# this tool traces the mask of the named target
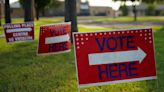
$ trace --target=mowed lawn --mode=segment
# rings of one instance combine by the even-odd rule
[[[113,22],[111,21],[120,22],[130,22],[134,21],[134,17],[133,16],[131,17],[120,17],[116,18],[104,17],[93,17],[94,21],[93,19],[94,22],[99,22],[103,21],[104,22]],[[150,17],[137,17],[137,21],[140,22],[158,22],[156,21],[160,22],[163,22],[164,21],[164,17],[162,16],[156,17],[158,16],[152,16]]]
[[[72,51],[69,53],[61,54],[57,55],[39,56],[36,55],[37,51],[38,39],[39,28],[41,24],[42,25],[52,23],[58,23],[63,21],[63,18],[59,17],[57,18],[43,18],[39,21],[35,22],[35,34],[36,38],[35,41],[31,42],[23,42],[10,44],[6,43],[5,38],[0,38],[0,92],[78,92],[78,88],[77,84],[76,73],[74,57],[73,44],[72,47]],[[107,85],[95,87],[85,88],[81,89],[80,92],[164,92],[164,26],[154,26],[153,29],[154,31],[156,55],[158,80],[153,80],[136,82],[126,83]],[[79,26],[78,29],[82,32],[86,31],[111,30],[110,28],[86,28]],[[14,19],[13,22],[23,22],[23,19]],[[148,21],[147,20],[151,21],[155,21],[155,19],[149,19],[149,18],[144,20]],[[3,30],[1,26],[0,29],[0,34],[3,34]],[[157,20],[157,21],[161,21],[161,17],[160,16]],[[125,19],[129,19],[129,17],[124,17]],[[115,21],[115,20],[111,18],[110,20]]]

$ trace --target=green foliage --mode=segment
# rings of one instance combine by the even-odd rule
[[[149,4],[158,3],[164,3],[164,0],[142,0],[142,2],[149,3]]]
[[[19,0],[20,5],[24,8],[24,0]]]
[[[124,2],[129,1],[135,2],[136,1],[141,1],[139,0],[113,0],[116,1],[120,1]]]
[[[149,3],[153,3],[158,0],[142,0],[142,2]]]
[[[47,9],[52,8],[56,7],[54,8],[56,8],[60,6],[61,4],[61,2],[57,0],[50,0],[49,6],[48,4],[45,8]]]
[[[155,3],[153,2],[160,3],[164,3],[164,0],[112,0],[115,1],[122,1],[123,2],[130,1],[134,2],[135,1],[139,1],[147,3]]]
[[[60,4],[59,1],[55,0],[34,0],[35,6],[37,9],[41,10],[46,8],[47,7],[54,5],[59,5]],[[23,8],[24,6],[24,0],[19,0],[20,3]]]
[[[60,6],[60,1],[56,0],[34,0],[34,6],[37,14],[36,15],[38,18],[39,16],[40,11],[45,12],[43,11],[47,8],[55,7],[56,8]],[[19,0],[20,3],[23,8],[24,8],[24,0]]]
[[[50,4],[51,0],[35,0],[35,5],[36,9],[40,10],[45,9],[46,6]],[[55,0],[55,1],[56,1],[57,0]]]
[[[124,5],[120,7],[120,9],[122,12],[122,16],[127,16],[128,14],[128,8],[124,3]]]
[[[146,15],[151,16],[155,15],[155,6],[156,8],[155,4],[149,4],[147,10],[146,11]]]
[[[137,12],[135,2],[137,1],[141,1],[139,0],[113,0],[115,1],[119,1],[123,2],[130,1],[135,4],[133,6],[133,8],[132,6],[134,17],[134,21],[137,21]]]

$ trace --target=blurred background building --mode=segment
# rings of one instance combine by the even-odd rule
[[[101,6],[90,6],[88,1],[84,2],[81,2],[81,0],[77,0],[77,15],[82,16],[90,16],[88,15],[97,16],[113,16],[114,11],[115,12],[111,7]],[[60,6],[58,8],[54,7],[52,7],[45,9],[44,15],[41,12],[40,15],[42,16],[47,16],[45,17],[54,16],[64,16],[64,1],[60,1]],[[20,1],[15,1],[17,2],[14,2],[10,4],[11,12],[11,17],[16,18],[20,18],[24,17],[24,12],[22,7],[20,3],[18,2]],[[4,2],[2,3],[1,1],[1,7],[2,17],[4,17]]]
[[[145,3],[141,3],[140,5],[136,6],[137,14],[139,16],[160,16],[164,15],[164,5],[163,4],[159,4],[155,6],[156,5],[149,5]],[[133,12],[132,8],[133,10],[132,6],[127,6],[128,16],[132,16],[134,15]]]
[[[0,17],[4,17],[4,1],[2,0],[0,0]]]
[[[124,16],[132,16],[134,15],[132,6],[121,6],[119,10],[114,10],[112,7],[108,6],[90,6],[89,1],[82,2],[81,0],[77,0],[77,15],[82,16],[107,16],[111,17]],[[160,16],[164,15],[164,6],[163,4],[159,4],[155,6],[153,5],[149,5],[145,3],[142,3],[136,6],[137,13],[137,16]],[[64,8],[65,6],[64,1],[60,1],[60,6],[58,7],[50,6],[52,7],[46,8],[44,11],[44,15],[41,11],[39,15],[43,17],[58,16],[64,16]],[[10,4],[11,12],[11,17],[14,18],[23,18],[24,16],[24,11],[19,1],[17,1]],[[0,3],[0,16],[3,17],[4,17],[4,0],[1,0]]]
[[[23,18],[24,16],[24,11],[22,7],[18,1],[16,2],[15,2],[10,5],[11,11],[11,17],[18,18]]]

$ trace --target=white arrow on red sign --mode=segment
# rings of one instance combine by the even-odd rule
[[[23,31],[28,32],[32,31],[32,28],[16,28],[14,29],[7,29],[6,31],[7,33],[20,32],[25,32]]]
[[[57,36],[53,37],[49,37],[45,38],[45,44],[59,43],[62,42],[68,41],[70,39],[69,34],[67,34],[65,35]]]
[[[142,63],[143,59],[146,57],[146,53],[140,48],[139,49],[139,46],[137,50],[125,51],[114,52],[98,53],[94,53],[88,54],[89,60],[89,65],[97,65],[104,64],[117,63],[126,62],[135,61],[139,61],[139,63]]]

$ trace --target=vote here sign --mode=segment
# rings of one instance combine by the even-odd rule
[[[108,84],[126,82],[145,80],[156,79],[156,68],[155,64],[154,51],[153,34],[152,29],[134,29],[130,30],[113,31],[99,32],[77,33],[73,33],[74,41],[75,56],[76,60],[77,74],[78,79],[79,87],[95,86],[97,85]]]
[[[60,24],[45,25],[41,26],[40,29],[39,43],[38,48],[38,54],[48,54],[57,53],[55,54],[60,53],[69,52],[70,50],[71,44],[70,39],[71,27],[71,23],[69,22]]]
[[[10,24],[4,24],[3,27],[5,32],[6,40],[8,43],[16,42],[25,41],[30,41],[34,40],[34,24],[31,22],[27,22],[25,23]]]

